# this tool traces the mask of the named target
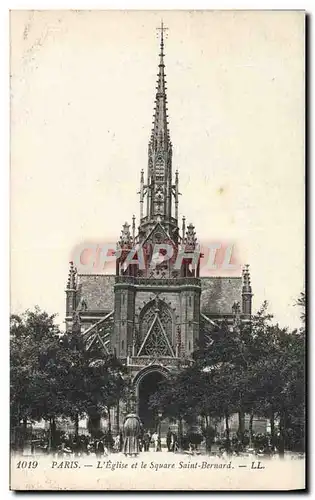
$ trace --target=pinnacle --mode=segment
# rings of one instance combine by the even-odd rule
[[[70,261],[70,265],[67,283],[67,289],[75,289],[76,287],[76,280],[77,270],[74,266],[74,265],[73,261]]]
[[[159,70],[157,75],[156,88],[156,95],[154,103],[154,107],[153,126],[151,133],[151,140],[156,141],[155,143],[158,144],[164,148],[168,149],[169,137],[168,124],[167,117],[168,119],[166,103],[167,105],[166,90],[167,90],[164,70],[165,66],[164,61],[164,47],[163,30],[165,29],[162,24],[161,30],[160,51],[159,55],[160,59],[158,66]]]

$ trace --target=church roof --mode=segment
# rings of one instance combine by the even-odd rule
[[[232,307],[235,302],[240,302],[242,294],[242,277],[200,277],[201,283],[201,291],[200,308],[202,313],[209,314],[228,314],[232,312]]]
[[[78,303],[85,300],[88,311],[103,312],[109,312],[114,309],[114,293],[115,275],[89,274],[78,274],[77,278],[78,280]]]
[[[242,288],[242,277],[215,277],[200,277],[201,285],[201,301],[200,308],[202,313],[209,314],[227,314],[231,313],[233,304],[241,300]],[[94,311],[98,313],[105,313],[114,310],[114,293],[115,275],[89,274],[78,274],[78,302],[85,300],[87,307],[87,311]]]

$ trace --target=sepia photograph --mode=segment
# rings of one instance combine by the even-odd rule
[[[305,12],[301,10],[14,10],[10,12],[10,237],[10,490],[191,491],[303,491],[306,487],[306,420],[305,397],[306,372],[305,189]]]

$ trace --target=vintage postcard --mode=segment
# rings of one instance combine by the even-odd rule
[[[11,139],[11,224],[10,419],[11,463],[10,486],[11,490],[305,490],[305,293],[304,268],[305,13],[301,11],[152,11],[14,10],[10,16]]]

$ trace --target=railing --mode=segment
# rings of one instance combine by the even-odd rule
[[[127,276],[116,276],[115,281],[116,284],[129,284],[133,285],[156,286],[192,286],[201,287],[201,279],[192,277],[170,278],[147,278]]]
[[[191,360],[187,359],[178,357],[156,357],[156,363],[163,366],[167,367],[171,367],[188,366],[191,364]],[[138,367],[152,366],[152,356],[131,356],[127,358],[127,365],[130,366],[140,366]]]
[[[152,222],[150,221],[157,222],[159,216],[161,215],[157,214],[151,217],[149,216],[145,216],[141,218],[141,223]],[[177,225],[178,221],[177,219],[173,217],[169,217],[163,216],[163,222],[166,223],[170,222],[175,225]]]

